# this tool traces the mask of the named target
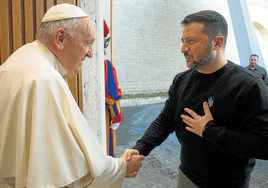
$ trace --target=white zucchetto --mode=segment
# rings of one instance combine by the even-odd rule
[[[56,5],[48,9],[48,10],[45,14],[42,20],[42,23],[45,22],[55,21],[60,20],[73,18],[88,17],[88,13],[87,15],[80,7],[70,4],[66,3],[62,4]]]

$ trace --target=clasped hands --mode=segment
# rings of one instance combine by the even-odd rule
[[[126,149],[124,153],[122,154],[121,158],[124,158],[126,162],[127,170],[126,168],[126,173],[125,177],[128,178],[133,178],[137,176],[137,173],[139,169],[142,165],[141,161],[144,160],[144,156],[140,155],[138,150],[132,149]]]
[[[192,110],[188,108],[183,109],[191,116],[189,116],[182,114],[180,117],[182,118],[183,122],[187,124],[186,129],[187,130],[193,133],[202,137],[203,131],[204,126],[211,120],[213,120],[213,117],[210,110],[207,102],[203,102],[203,107],[205,115],[203,116],[198,115],[197,113]]]

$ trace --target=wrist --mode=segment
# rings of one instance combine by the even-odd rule
[[[206,135],[206,133],[210,127],[212,127],[214,121],[212,120],[210,120],[202,129],[202,137],[203,137],[205,133]]]

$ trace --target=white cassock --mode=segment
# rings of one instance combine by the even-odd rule
[[[71,93],[67,84],[61,74],[66,74],[66,71],[49,49],[39,41],[35,41],[29,44],[26,44],[9,57],[9,58],[0,68],[0,84],[1,88],[0,97],[0,182],[5,182],[11,184],[15,184],[16,187],[39,188],[49,188],[69,186],[82,188],[86,186],[103,188],[110,187],[114,188],[121,187],[125,176],[126,166],[124,159],[109,157],[101,150],[96,137],[85,119]]]

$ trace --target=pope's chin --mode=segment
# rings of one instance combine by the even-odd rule
[[[77,65],[74,69],[73,71],[69,72],[68,71],[68,76],[74,76],[80,72],[81,72],[82,68],[82,63],[81,63],[77,64]]]
[[[81,72],[82,68],[82,63],[79,63],[76,67],[74,73],[75,74],[79,74],[77,73]]]

